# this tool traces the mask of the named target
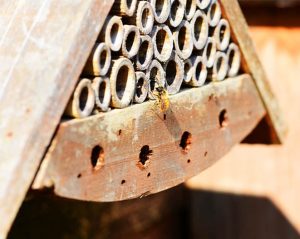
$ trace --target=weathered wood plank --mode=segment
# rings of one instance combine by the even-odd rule
[[[287,132],[287,129],[282,117],[281,111],[274,96],[269,84],[263,68],[261,64],[255,51],[255,48],[250,36],[249,33],[246,21],[236,0],[220,0],[221,5],[223,14],[230,24],[232,30],[232,34],[234,39],[238,44],[241,50],[242,54],[243,64],[245,71],[251,75],[256,85],[267,112],[267,116],[266,117],[269,123],[269,125],[273,130],[272,141],[275,143],[281,143],[283,142]]]
[[[0,6],[1,11],[0,30],[1,34],[0,39],[0,155],[0,214],[2,218],[0,225],[0,238],[4,238],[29,186],[36,172],[42,158],[56,128],[89,53],[95,41],[113,1],[109,0],[87,0],[83,1],[75,0],[38,0],[34,1],[26,0],[18,1],[1,1]]]
[[[255,126],[265,113],[265,111],[252,79],[247,75],[227,79],[223,82],[211,83],[203,87],[186,90],[170,98],[171,106],[165,116],[159,112],[153,101],[110,112],[85,119],[68,121],[61,124],[33,185],[36,190],[45,187],[53,187],[56,194],[65,197],[83,200],[102,201],[115,201],[138,197],[146,194],[158,192],[174,186],[199,173],[226,154],[233,145],[241,141]],[[95,146],[101,146],[104,152],[99,158],[103,160],[101,166],[97,170],[92,166],[93,150]],[[141,153],[141,148],[147,144],[153,152],[146,163],[147,167],[143,168],[139,161],[145,154]],[[183,143],[182,136],[186,130],[192,135]],[[220,114],[222,123],[223,127],[220,126]],[[186,146],[184,151],[181,146]]]

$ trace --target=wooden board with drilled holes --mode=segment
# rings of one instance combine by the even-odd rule
[[[266,118],[268,122],[271,129],[271,141],[274,143],[282,143],[287,133],[287,129],[282,117],[281,111],[276,100],[271,88],[268,82],[265,72],[260,62],[256,53],[255,48],[249,33],[246,21],[238,3],[236,0],[220,0],[223,15],[229,22],[231,28],[232,36],[234,40],[239,46],[242,53],[242,62],[244,70],[252,76],[261,98],[263,102],[267,112]]]
[[[113,2],[114,1],[92,0],[77,1],[71,0],[40,0],[28,1],[1,1],[0,6],[0,111],[0,218],[0,238],[4,238],[15,216],[36,173],[46,149],[55,131],[87,58]]]
[[[160,112],[153,101],[98,115],[82,120],[71,120],[61,124],[34,183],[33,188],[40,189],[47,187],[53,187],[56,194],[65,197],[83,200],[102,201],[114,201],[134,198],[168,189],[197,174],[211,165],[229,151],[231,147],[241,141],[255,126],[265,113],[264,109],[252,79],[247,74],[238,77],[227,79],[223,82],[211,83],[203,87],[186,90],[175,95],[170,98],[170,109],[165,115]],[[101,160],[102,165],[95,169],[92,162],[94,155],[93,150],[103,148],[103,154],[98,150],[97,160]],[[145,160],[144,156],[148,156],[147,167],[143,168],[143,164],[138,161]],[[140,149],[148,147],[152,152],[147,155]]]

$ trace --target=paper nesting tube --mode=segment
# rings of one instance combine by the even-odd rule
[[[124,25],[124,35],[122,45],[122,53],[125,57],[130,58],[134,57],[138,52],[140,44],[140,35],[139,31],[137,27],[133,25]]]
[[[182,84],[183,79],[184,75],[184,68],[182,60],[179,58],[177,54],[173,52],[169,60],[165,63],[164,67],[166,78],[166,85],[167,90],[170,95],[178,93]]]
[[[207,73],[206,60],[202,56],[198,56],[194,59],[193,60],[193,68],[194,68],[191,80],[188,84],[194,87],[198,87],[203,85],[205,82],[207,78]]]
[[[115,16],[108,16],[103,27],[103,30],[101,31],[99,41],[105,41],[105,42],[109,48],[113,51],[119,51],[121,48],[123,40],[123,31],[124,31],[122,22],[121,17]]]
[[[230,77],[233,77],[237,75],[239,71],[241,62],[241,54],[239,49],[237,45],[233,43],[232,42],[229,46],[226,55],[227,53],[228,63],[228,67],[229,67],[227,75]]]
[[[132,100],[134,95],[135,89],[135,73],[134,68],[131,61],[125,57],[122,57],[113,61],[113,65],[110,76],[110,80],[111,96],[112,96],[111,101],[111,106],[115,108],[124,108],[128,106]]]
[[[96,76],[105,76],[108,72],[110,68],[111,62],[111,52],[110,50],[105,43],[96,43],[94,46],[85,66],[83,70],[83,74],[85,75]]]
[[[91,82],[89,79],[84,78],[79,81],[78,85],[77,85],[72,97],[67,106],[65,113],[65,115],[71,116],[77,118],[83,118],[89,116],[92,112],[95,105],[95,96],[94,91],[92,87]]]
[[[203,52],[203,56],[206,60],[207,69],[213,67],[216,53],[217,51],[216,43],[213,37],[208,37],[207,43],[205,47]]]
[[[111,97],[110,82],[108,77],[96,77],[93,79],[92,86],[94,90],[96,107],[97,109],[104,112],[109,110],[109,108]]]
[[[221,9],[220,5],[217,0],[212,0],[212,1],[207,13],[208,22],[211,27],[216,27],[219,22],[221,18]]]
[[[161,64],[155,59],[154,59],[148,68],[146,75],[149,80],[149,89],[148,98],[151,99],[155,99],[154,93],[155,95],[157,92],[156,88],[159,86],[164,87],[165,87],[166,83],[166,77],[165,72]]]
[[[143,103],[146,99],[148,95],[149,87],[149,80],[144,72],[138,71],[136,73],[136,89],[134,98],[134,102],[137,103]]]
[[[185,17],[189,22],[192,19],[196,11],[197,6],[196,1],[197,0],[186,0],[185,16]]]
[[[122,15],[133,16],[133,15],[135,12],[137,4],[137,0],[115,0],[114,4],[112,8],[112,12],[116,14]]]
[[[152,60],[154,51],[153,49],[153,45],[151,37],[147,35],[143,36],[141,36],[140,46],[139,49],[136,59],[136,68],[139,70],[146,70],[147,68],[150,64]]]
[[[173,47],[173,38],[172,33],[170,29],[167,25],[162,24],[158,26],[154,26],[153,30],[153,34],[152,38],[153,42],[154,52],[155,57],[160,61],[163,62],[167,61],[170,57],[172,53]]]
[[[215,80],[220,81],[224,80],[227,74],[228,68],[228,60],[227,55],[223,52],[217,52],[215,58],[215,60],[213,68],[213,74],[212,79]]]
[[[225,51],[227,48],[230,42],[230,27],[228,21],[224,19],[221,19],[216,27],[214,31],[214,38],[216,42],[217,46],[217,49],[221,51]]]
[[[185,12],[186,0],[171,0],[171,8],[169,18],[169,23],[172,27],[176,27],[179,26],[182,21],[184,17]]]
[[[206,43],[208,37],[209,29],[209,28],[206,15],[202,12],[199,10],[197,10],[191,22],[192,35],[195,48],[196,48],[199,50],[203,49]]]
[[[192,34],[191,27],[188,21],[183,21],[176,29],[173,34],[174,40],[175,49],[178,56],[184,60],[190,57],[192,53],[193,49],[193,39]]]
[[[151,4],[153,8],[154,12],[154,14],[156,22],[161,23],[162,23],[166,22],[169,16],[170,12],[170,7],[171,5],[170,0],[151,0]]]

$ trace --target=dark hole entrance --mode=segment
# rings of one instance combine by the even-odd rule
[[[150,80],[149,78],[150,82],[150,90],[153,91],[155,90],[155,86],[157,83],[157,78],[156,80],[159,71],[158,68],[154,67],[151,69],[150,76]]]
[[[142,88],[144,83],[144,79],[142,78],[138,79],[138,81],[136,87],[136,93],[137,97],[140,97],[142,94]]]
[[[142,25],[145,29],[147,27],[148,19],[149,21],[150,12],[148,8],[145,8],[142,13],[142,17],[141,22],[142,20]]]
[[[118,37],[119,31],[119,25],[116,23],[115,22],[112,26],[110,33],[110,37],[113,44],[115,44]]]
[[[191,65],[187,62],[185,62],[184,67],[184,74],[186,78],[187,76],[187,75],[191,68]]]
[[[234,50],[231,50],[229,56],[228,62],[229,68],[231,68],[234,60],[235,54]]]
[[[185,10],[187,15],[189,15],[191,10],[192,5],[192,1],[194,0],[187,0],[186,3],[186,10]]]
[[[92,149],[91,158],[91,163],[94,169],[99,164],[104,163],[104,151],[102,147],[98,145],[96,146]]]
[[[125,184],[126,180],[123,179],[121,182],[122,185]]]
[[[219,124],[221,128],[223,128],[227,126],[228,126],[228,114],[226,109],[224,109],[220,112],[219,117]]]
[[[200,39],[202,29],[203,23],[203,19],[200,15],[196,20],[194,26],[194,32],[196,40],[199,41]]]
[[[107,51],[105,50],[103,50],[100,55],[100,67],[103,68],[104,68],[105,65],[107,60]]]
[[[127,66],[122,66],[119,70],[118,75],[117,73],[117,77],[116,88],[117,94],[120,100],[122,98],[126,87],[127,81],[129,74],[129,70]]]
[[[220,42],[222,42],[223,41],[226,29],[226,25],[222,25],[220,29]]]
[[[177,70],[177,65],[175,61],[171,60],[167,63],[166,72],[166,80],[168,85],[172,85],[172,84],[174,81],[176,76]]]
[[[186,44],[188,44],[186,37],[186,31],[187,31],[186,27],[183,26],[183,28],[182,26],[179,32],[178,39],[178,44],[181,51],[183,50],[187,47]]]
[[[216,11],[216,3],[213,3],[211,7],[210,13],[211,15],[210,16],[210,20],[214,20],[215,15]]]
[[[87,103],[88,97],[88,88],[86,87],[84,87],[81,92],[80,94],[79,101],[79,107],[82,112],[84,110]]]
[[[190,163],[192,161],[189,159],[188,158],[187,163]]]
[[[197,65],[195,71],[195,75],[198,82],[200,79],[203,66],[202,62],[200,61]]]
[[[139,162],[143,165],[145,165],[148,160],[149,160],[151,155],[153,154],[153,150],[150,149],[149,145],[144,145],[141,149],[139,156],[139,160],[140,158]]]
[[[134,1],[130,0],[126,0],[127,6],[129,9],[132,7],[132,2]]]
[[[103,83],[102,81],[99,87],[99,91],[98,94],[99,100],[102,104],[103,103],[104,97],[105,96],[106,82],[103,81]]]
[[[125,39],[126,43],[126,49],[129,53],[130,52],[134,44],[135,39],[136,37],[136,33],[135,31],[131,31],[128,35],[126,41]]]
[[[143,41],[141,45],[140,46],[138,54],[138,59],[141,64],[145,64],[144,63],[146,59],[149,46],[149,42],[147,41]]]
[[[181,140],[179,146],[186,152],[190,149],[192,142],[192,134],[190,132],[186,131],[182,134]]]
[[[211,57],[212,52],[212,48],[213,46],[212,42],[208,42],[207,45],[207,49],[206,54],[208,61],[212,56]]]
[[[157,0],[155,6],[157,16],[160,16],[162,12],[164,5],[164,0]]]
[[[177,0],[175,0],[171,6],[171,18],[173,21],[177,19],[176,18],[177,12],[180,6],[179,1]]]
[[[147,175],[147,177],[150,177],[151,175],[150,171]]]
[[[166,39],[167,41],[167,34],[165,30],[161,29],[157,32],[156,39],[156,41],[157,49],[160,54],[162,54],[163,49],[164,50]]]
[[[224,59],[223,57],[219,57],[217,60],[217,72],[219,72],[222,68],[224,61],[223,63]]]

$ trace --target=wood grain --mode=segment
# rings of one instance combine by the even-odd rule
[[[242,56],[242,62],[245,71],[251,75],[256,85],[267,112],[267,116],[266,117],[269,123],[269,126],[273,129],[272,140],[275,143],[283,143],[285,137],[287,133],[287,129],[282,117],[283,117],[271,88],[268,81],[263,68],[261,64],[255,51],[255,48],[250,36],[249,33],[246,21],[236,0],[220,0],[223,15],[227,19],[229,23],[231,28],[232,36],[239,46],[241,50]]]
[[[203,87],[186,90],[170,97],[170,108],[164,117],[153,101],[110,112],[85,119],[68,121],[61,124],[34,183],[34,189],[41,189],[45,187],[53,187],[56,194],[65,197],[83,200],[100,201],[115,201],[134,198],[165,190],[183,182],[211,165],[227,153],[231,147],[242,140],[255,126],[265,113],[264,109],[252,79],[247,74],[238,77],[227,79],[223,82],[211,83]],[[91,163],[91,152],[96,145],[104,149],[104,156],[101,167],[94,169]],[[149,157],[148,166],[144,168],[138,164],[142,146],[148,145],[153,152]],[[187,130],[191,135],[191,139],[187,142],[185,150],[180,147],[182,134]],[[226,119],[221,129],[219,119],[220,112],[227,110]]]
[[[4,238],[17,211],[35,175],[41,160],[57,126],[90,51],[100,31],[101,27],[113,1],[107,0],[87,0],[83,1],[75,0],[39,0],[33,1],[25,0],[17,1],[1,1],[0,6],[1,11],[0,26],[0,74],[1,78],[0,85],[0,192],[0,214],[2,218],[0,225],[0,238]]]

